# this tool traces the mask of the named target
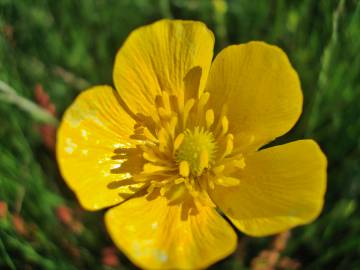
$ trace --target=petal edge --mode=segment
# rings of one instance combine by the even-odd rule
[[[178,20],[170,20],[164,19],[149,25],[141,27],[133,31],[119,50],[116,56],[113,73],[113,77],[114,83],[119,94],[133,113],[141,113],[150,115],[153,111],[155,96],[160,94],[163,91],[167,91],[170,95],[174,94],[178,95],[185,90],[184,79],[188,72],[194,67],[199,66],[202,72],[200,82],[200,92],[204,88],[211,63],[213,52],[214,37],[211,31],[201,22]]]
[[[181,217],[182,206],[178,204],[176,205],[168,205],[166,198],[160,196],[155,199],[150,201],[143,197],[133,198],[111,209],[106,213],[105,220],[108,230],[113,240],[120,249],[130,258],[133,263],[142,268],[149,269],[202,269],[225,257],[234,251],[236,247],[236,234],[228,222],[219,215],[214,208],[204,207],[200,209],[198,213],[193,215],[189,214],[188,218],[184,221]]]
[[[211,67],[206,90],[210,92],[210,103],[219,115],[223,106],[227,106],[227,114],[230,124],[229,128],[235,137],[235,148],[242,152],[251,152],[289,131],[297,121],[301,114],[303,98],[299,79],[287,56],[279,47],[256,41],[238,45],[232,45],[222,50],[216,57]]]
[[[314,220],[320,213],[323,206],[326,187],[326,169],[327,163],[326,158],[316,143],[311,140],[301,140],[279,146],[271,147],[260,151],[248,156],[245,160],[246,166],[243,171],[236,172],[236,176],[240,181],[240,186],[229,188],[218,188],[211,195],[212,199],[240,231],[253,236],[263,236],[280,232],[298,225],[306,224]]]
[[[59,128],[57,132],[56,154],[61,174],[70,188],[75,192],[82,206],[89,210],[95,210],[122,202],[126,198],[134,193],[129,186],[124,186],[117,188],[108,188],[111,183],[117,183],[126,177],[123,175],[111,173],[111,170],[120,166],[119,160],[111,159],[114,155],[114,150],[121,145],[127,147],[134,147],[129,139],[135,121],[124,111],[118,102],[116,94],[112,88],[108,86],[96,86],[82,92],[69,107],[64,114]],[[140,188],[139,184],[130,186],[133,188]]]

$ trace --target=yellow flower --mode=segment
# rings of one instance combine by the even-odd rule
[[[308,223],[318,216],[322,208],[326,182],[326,158],[314,140],[303,140],[264,149],[260,148],[290,130],[300,116],[302,108],[302,95],[299,79],[284,52],[277,47],[261,42],[254,42],[226,47],[212,62],[214,37],[202,22],[163,20],[133,31],[116,56],[113,76],[116,92],[109,86],[96,86],[80,94],[65,114],[58,132],[57,157],[63,177],[86,209],[93,210],[115,206],[106,212],[105,220],[107,228],[116,245],[139,267],[154,269],[193,269],[204,268],[232,253],[236,246],[237,236],[231,226],[218,211],[222,212],[240,231],[253,236],[262,236],[276,233],[298,225]]]

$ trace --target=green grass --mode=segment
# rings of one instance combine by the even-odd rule
[[[216,34],[216,52],[229,44],[241,43],[251,40],[261,40],[280,46],[285,50],[300,76],[305,99],[303,115],[293,131],[276,142],[280,143],[302,138],[312,138],[318,141],[328,158],[328,188],[325,207],[321,217],[310,225],[294,229],[283,254],[299,261],[305,269],[360,269],[360,213],[359,209],[360,185],[360,2],[356,0],[330,1],[326,0],[282,1],[227,1],[219,4],[212,1],[157,0],[93,1],[47,1],[43,0],[25,1],[0,0],[0,79],[14,88],[19,96],[34,102],[34,88],[37,83],[42,85],[55,105],[59,117],[78,93],[89,85],[112,84],[112,67],[115,53],[129,33],[138,26],[166,17],[200,20],[205,22]],[[102,212],[92,213],[81,210],[74,196],[65,185],[59,174],[53,153],[44,146],[38,127],[42,116],[22,109],[0,93],[0,200],[8,203],[9,213],[6,218],[0,218],[0,269],[112,269],[102,263],[103,248],[112,245],[104,227]],[[271,238],[254,239],[240,235],[241,242],[246,248],[214,266],[213,269],[249,269],[251,260],[269,245]],[[61,222],[56,214],[56,207],[67,204],[73,211],[76,221],[81,223],[82,229],[76,230]],[[21,215],[28,232],[22,236],[12,222],[12,215]],[[120,265],[115,269],[134,269],[131,263],[119,252]]]

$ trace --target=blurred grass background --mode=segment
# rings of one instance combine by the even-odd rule
[[[228,44],[240,43],[252,40],[262,40],[279,46],[285,50],[300,76],[305,98],[303,116],[293,131],[280,139],[277,143],[303,138],[312,138],[318,141],[329,160],[328,188],[325,208],[320,218],[310,225],[292,230],[290,239],[281,254],[281,258],[288,258],[294,265],[277,264],[276,269],[295,269],[300,263],[302,269],[360,269],[360,213],[359,209],[360,179],[360,2],[356,0],[252,1],[139,0],[109,1],[104,0],[74,1],[69,0],[55,1],[36,0],[28,1],[0,0],[0,80],[17,89],[15,94],[35,102],[35,88],[43,88],[49,95],[56,108],[58,118],[80,91],[90,85],[103,84],[112,84],[112,67],[115,53],[132,29],[165,17],[200,20],[205,22],[216,34],[216,53]],[[0,94],[0,269],[135,269],[119,251],[114,250],[103,224],[103,212],[92,213],[83,211],[59,175],[53,152],[46,147],[39,128],[41,116],[24,111],[3,90]],[[270,249],[272,238],[249,238],[240,234],[240,244],[236,253],[211,268],[214,269],[266,269],[266,261],[254,260],[262,251]]]

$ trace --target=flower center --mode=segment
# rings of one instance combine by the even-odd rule
[[[197,198],[197,202],[213,207],[213,203],[207,194],[208,190],[213,189],[218,185],[225,186],[235,186],[239,184],[239,180],[230,176],[232,172],[245,167],[244,158],[241,153],[234,153],[234,136],[229,130],[229,123],[226,113],[226,105],[216,115],[208,103],[210,95],[207,91],[196,97],[185,99],[183,91],[174,96],[165,91],[155,97],[155,112],[150,115],[136,114],[137,122],[134,126],[134,133],[129,137],[137,142],[137,146],[133,148],[122,148],[117,150],[113,159],[124,160],[119,168],[112,169],[113,173],[126,173],[131,171],[128,177],[129,181],[124,181],[122,185],[129,185],[129,183],[142,183],[148,194],[164,196],[172,203],[182,202],[190,197]]]
[[[201,175],[204,169],[209,167],[214,161],[215,155],[216,145],[213,134],[209,131],[205,131],[203,128],[195,127],[193,131],[190,131],[188,128],[184,133],[184,137],[180,146],[175,156],[178,163],[187,162],[189,169],[191,174],[195,176]]]

